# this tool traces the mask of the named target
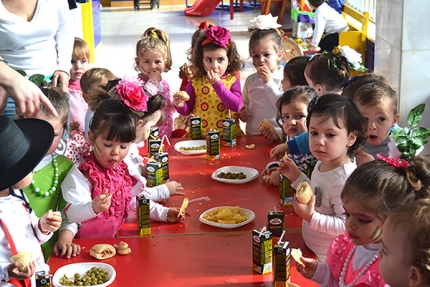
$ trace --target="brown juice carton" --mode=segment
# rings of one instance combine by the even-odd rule
[[[152,127],[150,130],[150,132],[147,140],[146,140],[148,156],[149,157],[153,156],[149,154],[151,153],[150,147],[152,141],[160,140],[160,146],[161,144],[161,139],[159,137],[159,132],[158,127]],[[158,153],[158,150],[157,151]]]
[[[291,251],[289,242],[279,242],[274,245],[273,251],[273,277],[274,281],[273,286],[276,287],[288,287],[288,283],[290,282],[290,255]]]
[[[218,160],[220,157],[220,132],[217,130],[209,130],[207,133],[206,137],[207,153],[207,157],[206,155],[207,160]]]
[[[269,211],[268,214],[268,225],[267,223],[268,228],[267,228],[272,234],[272,239],[273,241],[277,240],[281,236],[284,229],[284,212],[282,211]]]
[[[281,205],[286,206],[292,206],[292,205],[294,190],[291,185],[292,182],[281,173],[280,176],[280,201]]]
[[[202,118],[200,117],[191,117],[189,118],[190,124],[190,136],[192,140],[200,140],[203,138],[202,127]]]
[[[224,120],[223,118],[222,138],[222,142],[223,146],[233,147],[236,146],[236,120],[232,118],[225,118]]]
[[[161,163],[161,168],[163,172],[163,183],[169,182],[170,181],[169,176],[169,157],[167,152],[162,152],[154,155],[155,162],[156,161]]]
[[[143,194],[136,196],[137,213],[138,227],[138,234],[140,235],[144,235],[151,234],[150,221],[150,202],[148,198]]]
[[[161,167],[161,163],[159,162],[149,162],[146,164],[147,176],[146,174],[147,181],[147,185],[148,187],[152,187],[157,186],[163,183],[163,171]]]
[[[148,146],[148,153],[147,157],[150,158],[154,156],[156,154],[162,151],[162,139],[149,139],[147,140]]]
[[[271,232],[267,230],[262,232],[262,229],[254,229],[252,232],[252,237],[253,259],[253,270],[260,274],[267,274],[272,272],[272,236]]]

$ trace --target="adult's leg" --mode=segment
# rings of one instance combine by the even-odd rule
[[[339,45],[339,34],[337,33],[333,33],[335,34],[329,34],[322,38],[319,44],[320,49],[321,47],[321,52],[325,51],[330,52],[337,46]]]

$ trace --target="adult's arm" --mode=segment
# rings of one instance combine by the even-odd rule
[[[20,74],[11,68],[4,62],[0,61],[0,115],[4,111],[7,101],[7,96],[9,96],[16,102],[17,112],[18,116],[31,117],[37,116],[40,109],[40,104],[43,104],[54,116],[58,116],[57,112],[48,99],[36,85],[25,78]],[[0,60],[2,60],[1,56]]]

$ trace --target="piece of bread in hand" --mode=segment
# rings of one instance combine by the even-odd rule
[[[114,246],[107,244],[97,244],[93,246],[90,251],[90,255],[95,258],[100,260],[109,258],[113,257],[116,253],[116,248],[115,250]]]
[[[260,132],[261,133],[263,132],[264,128],[267,128],[271,133],[275,133],[275,129],[270,123],[267,119],[264,119],[257,127],[257,128]]]
[[[22,265],[18,268],[21,271],[25,271],[28,266],[33,260],[33,254],[32,252],[22,251],[17,254],[11,257],[10,260],[13,263],[17,262],[21,262]]]
[[[311,198],[313,193],[311,188],[309,184],[306,182],[301,182],[298,187],[296,191],[296,197],[299,202],[303,204],[308,204]]]
[[[190,98],[190,96],[186,93],[188,92],[182,91],[178,91],[174,94],[179,95],[180,95],[184,101],[188,101]]]
[[[300,258],[302,257],[302,253],[299,247],[297,250],[296,248],[292,248],[291,251],[291,255],[296,262],[297,263],[304,265],[304,264],[301,260]]]

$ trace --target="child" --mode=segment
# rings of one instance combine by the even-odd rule
[[[278,111],[276,119],[279,124],[288,138],[292,138],[295,136],[307,131],[306,125],[307,109],[309,102],[315,95],[313,88],[303,86],[299,87],[288,89],[277,102]],[[278,169],[278,165],[274,165],[271,167],[263,170],[262,175],[264,180],[270,185],[279,186],[280,182],[280,173]],[[289,155],[299,167],[305,169],[309,166],[315,166],[315,157],[311,154],[307,155]],[[280,144],[273,149],[283,149],[286,144]]]
[[[304,277],[314,280],[322,286],[386,286],[378,271],[378,251],[381,247],[381,235],[385,235],[381,230],[388,215],[396,208],[420,198],[426,198],[430,195],[429,182],[430,163],[427,158],[414,157],[408,162],[404,160],[387,158],[381,155],[381,160],[377,159],[359,166],[351,175],[346,182],[341,195],[346,217],[346,233],[338,236],[331,244],[327,254],[327,259],[324,264],[313,259],[305,258],[300,259],[304,264],[296,264],[298,270]],[[398,250],[398,254],[408,254],[407,250],[403,249],[399,243],[400,237],[391,237],[396,243],[391,252]],[[411,217],[404,217],[408,222],[408,226],[413,226]],[[395,260],[400,260],[392,256],[389,263],[394,264]],[[402,234],[412,235],[403,229]],[[403,284],[397,286],[419,286]],[[395,272],[401,272],[401,267]]]
[[[368,125],[368,136],[367,141],[364,145],[362,151],[356,154],[358,164],[373,160],[377,154],[383,154],[389,157],[400,158],[400,153],[397,148],[394,140],[390,135],[391,131],[396,125],[400,117],[397,110],[397,95],[390,85],[379,82],[375,82],[364,85],[357,89],[350,99],[354,101],[359,109],[364,118],[366,118]]]
[[[283,55],[283,44],[282,37],[276,29],[271,28],[263,30],[257,29],[252,35],[250,39],[249,46],[250,55],[257,72],[247,77],[242,93],[243,95],[244,107],[239,114],[239,118],[246,123],[246,135],[260,135],[261,133],[258,128],[259,124],[266,118],[271,125],[275,127],[275,133],[271,133],[267,130],[262,132],[267,138],[276,141],[280,141],[282,129],[278,127],[275,117],[277,112],[276,105],[276,101],[281,97],[283,92],[281,82],[283,78],[283,68],[279,64]]]
[[[319,97],[329,93],[341,93],[340,86],[349,79],[349,72],[347,59],[345,57],[331,53],[326,53],[322,54],[318,54],[311,58],[306,66],[304,74],[307,82],[316,92]],[[288,141],[284,151],[289,154],[308,154],[312,152],[309,149],[309,140],[308,133],[306,132]],[[276,153],[273,149],[270,153],[272,158],[279,159],[285,154],[283,153]],[[314,100],[310,101],[312,106]]]
[[[314,9],[316,9],[314,15],[315,25],[312,39],[311,43],[308,48],[309,53],[316,53],[318,45],[320,47],[320,51],[332,52],[333,48],[339,45],[339,35],[340,33],[348,30],[348,25],[346,21],[341,14],[340,14],[326,3],[326,0],[308,0],[310,5]],[[324,32],[325,34],[324,38],[323,36]]]
[[[176,111],[172,101],[169,84],[161,78],[161,73],[170,71],[172,64],[172,59],[170,49],[170,44],[168,35],[162,30],[155,28],[148,28],[144,33],[141,39],[137,42],[136,47],[135,69],[139,72],[138,76],[144,83],[144,87],[151,95],[161,94],[165,99],[167,103],[163,110],[164,118],[164,122],[158,127],[160,137],[166,136],[170,138],[173,130],[173,118]]]
[[[88,46],[86,42],[79,38],[75,38],[71,63],[72,67],[70,70],[70,77],[69,84],[68,88],[70,96],[70,131],[76,130],[83,133],[85,130],[85,115],[88,108],[87,104],[84,100],[80,84],[80,80],[82,76],[88,69],[88,64],[90,56],[90,51]]]
[[[3,286],[36,286],[34,272],[42,272],[49,275],[49,267],[45,262],[40,245],[50,239],[53,233],[61,226],[61,213],[56,211],[48,211],[39,219],[31,209],[21,189],[29,185],[33,176],[33,169],[43,157],[51,145],[54,135],[53,127],[43,120],[35,119],[23,119],[15,121],[4,115],[0,115],[0,145],[2,149],[0,156],[0,238],[1,253],[0,276]],[[32,256],[31,262],[25,266],[21,260],[11,264],[11,257],[22,252],[30,252]]]
[[[391,287],[416,286],[418,287],[429,286],[430,282],[429,254],[430,250],[430,199],[422,199],[402,206],[390,213],[382,228],[382,247],[378,253],[380,259],[379,264],[379,268],[381,276]]]
[[[93,100],[90,93],[98,88],[102,88],[107,85],[108,82],[117,78],[110,70],[103,68],[91,68],[84,73],[81,78],[80,83],[83,95],[84,100],[88,105],[88,109],[85,118],[85,136],[88,140],[88,134],[90,121],[94,113],[96,106],[92,106]]]
[[[67,127],[67,123],[69,112],[68,97],[58,88],[41,88],[42,92],[46,95],[57,111],[58,117],[54,116],[42,105],[38,117],[46,121],[52,125],[54,129],[54,139],[46,155],[34,169],[33,179],[30,185],[23,189],[36,215],[40,217],[49,210],[55,210],[62,211],[66,204],[63,198],[60,186],[73,164],[71,160],[62,155],[57,155],[55,151]],[[52,252],[57,256],[65,256],[69,258],[80,253],[80,246],[72,243],[72,241],[77,230],[76,224],[70,224],[67,222],[63,222],[60,232],[53,235],[50,240],[41,246],[46,260],[49,258]]]
[[[230,117],[230,111],[237,112],[242,108],[243,100],[240,85],[240,80],[236,77],[236,73],[245,65],[238,53],[235,43],[230,40],[230,33],[226,28],[218,26],[213,26],[205,30],[205,34],[199,40],[196,45],[193,53],[191,59],[192,64],[195,70],[195,76],[185,89],[190,98],[186,102],[180,94],[174,94],[174,104],[177,110],[180,114],[186,116],[192,114],[202,117],[203,136],[209,129],[222,129],[222,119]],[[236,121],[236,136],[243,135],[239,125],[239,121]]]
[[[284,92],[291,88],[298,86],[307,86],[308,84],[304,75],[305,69],[310,58],[306,56],[299,56],[293,58],[288,61],[284,67],[284,73],[283,78],[281,82],[282,84],[282,88]]]
[[[316,255],[321,262],[325,261],[327,249],[334,238],[344,232],[344,211],[340,198],[342,189],[346,180],[357,166],[353,157],[354,152],[365,140],[366,123],[353,102],[348,99],[336,94],[328,94],[319,98],[313,106],[309,108],[309,113],[307,119],[307,126],[309,134],[309,145],[312,152],[318,160],[312,173],[310,180],[298,169],[293,161],[287,157],[282,159],[280,171],[286,177],[292,181],[291,186],[296,189],[301,182],[305,181],[309,182],[316,196],[307,205],[299,203],[294,197],[293,206],[295,211],[302,219],[302,228],[303,238],[306,244]]]

